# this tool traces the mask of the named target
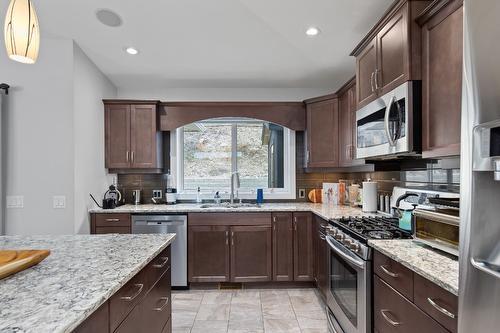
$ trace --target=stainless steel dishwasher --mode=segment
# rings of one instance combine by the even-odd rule
[[[171,245],[171,282],[172,288],[180,289],[184,289],[188,287],[187,280],[187,215],[132,215],[132,234],[150,234],[175,233],[176,237],[174,241]]]

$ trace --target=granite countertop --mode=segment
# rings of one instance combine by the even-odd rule
[[[378,251],[396,261],[455,295],[458,296],[459,270],[459,265],[458,261],[442,254],[412,240],[369,240],[369,245]]]
[[[363,213],[360,208],[347,206],[332,206],[321,204],[293,202],[295,203],[266,203],[260,206],[231,208],[220,207],[202,208],[200,204],[192,204],[188,203],[172,205],[159,204],[159,205],[148,204],[136,205],[125,205],[112,209],[105,210],[99,208],[90,210],[89,213],[135,213],[139,214],[156,213],[173,213],[212,212],[275,212],[291,211],[312,212],[325,219],[331,219],[350,216],[373,216],[377,213]]]
[[[69,332],[74,329],[144,267],[174,240],[176,234],[130,235],[109,234],[105,235],[30,236],[26,237],[16,236],[0,236],[0,249],[51,249],[51,254],[39,264],[0,281],[0,332]]]

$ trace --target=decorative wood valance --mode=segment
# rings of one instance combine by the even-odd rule
[[[228,117],[244,117],[272,122],[296,131],[304,131],[306,127],[306,117],[304,104],[300,102],[166,102],[160,104],[160,130],[165,131],[170,131],[183,126],[194,122],[213,118]]]

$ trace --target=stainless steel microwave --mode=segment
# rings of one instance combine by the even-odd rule
[[[356,112],[356,130],[357,134],[356,151],[356,157],[366,159],[386,159],[396,156],[415,155],[421,153],[421,81],[408,81],[362,108]]]

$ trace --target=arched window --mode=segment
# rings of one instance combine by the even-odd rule
[[[239,197],[245,199],[254,199],[258,188],[264,189],[265,198],[279,198],[288,199],[295,198],[295,132],[282,126],[256,119],[242,118],[215,118],[190,124],[176,130],[173,136],[172,165],[179,193],[180,199],[192,199],[199,186],[203,195],[203,199],[211,199],[218,190],[224,199],[229,196],[231,173],[239,172],[241,185],[238,191]]]

